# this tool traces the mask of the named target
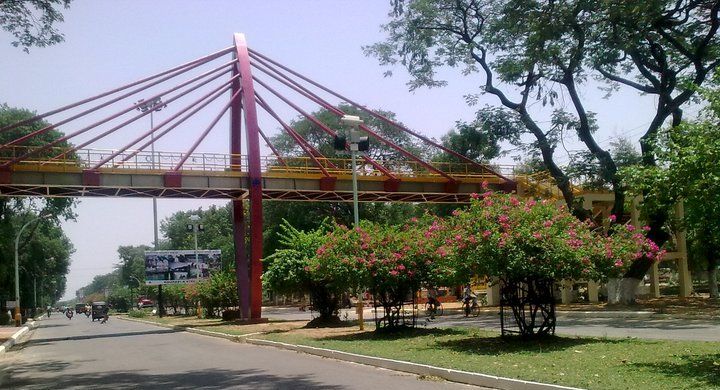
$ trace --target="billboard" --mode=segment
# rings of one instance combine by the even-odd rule
[[[170,250],[168,251],[145,251],[145,259],[146,285],[182,284],[193,283],[201,279],[209,277],[211,271],[219,269],[221,265],[221,250]]]

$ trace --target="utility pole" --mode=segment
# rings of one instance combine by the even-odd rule
[[[353,205],[354,227],[359,227],[358,185],[357,184],[357,153],[367,151],[369,146],[368,137],[362,135],[358,127],[364,123],[358,116],[344,115],[341,119],[343,124],[351,126],[350,137],[350,147],[351,161],[352,179]],[[357,310],[359,329],[364,331],[364,314],[363,291],[358,291],[358,297]]]
[[[142,112],[150,111],[150,118],[151,134],[151,170],[155,169],[154,129],[154,119],[153,114],[160,111],[168,105],[162,102],[161,97],[156,98],[148,101],[142,99],[136,103],[137,107],[136,109]],[[152,196],[153,214],[153,230],[154,240],[153,242],[154,250],[158,251],[159,239],[157,209],[157,198]],[[159,317],[163,317],[164,313],[164,305],[162,295],[162,283],[158,287],[158,313]]]

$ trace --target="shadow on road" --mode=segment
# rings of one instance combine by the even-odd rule
[[[128,337],[156,334],[165,334],[181,332],[180,330],[166,329],[157,330],[136,332],[129,332],[105,334],[78,335],[74,336],[51,338],[44,338],[32,339],[22,343],[25,346],[31,346],[48,344],[53,342],[62,341],[71,341],[106,338]]]
[[[244,388],[251,389],[339,389],[343,387],[323,384],[314,380],[309,375],[277,376],[263,370],[246,369],[230,370],[215,369],[164,374],[155,374],[148,372],[139,372],[115,371],[74,375],[64,375],[53,378],[32,379],[18,376],[13,374],[43,369],[41,365],[33,365],[29,368],[21,364],[10,369],[10,375],[12,379],[11,388],[19,388],[32,390],[37,389],[57,388],[92,389],[98,388],[107,389],[208,389]],[[57,372],[63,368],[54,367]],[[47,363],[51,366],[55,363]]]

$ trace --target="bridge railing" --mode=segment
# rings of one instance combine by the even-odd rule
[[[110,149],[82,149],[72,152],[65,148],[51,148],[40,151],[39,147],[13,146],[0,150],[0,165],[20,159],[12,164],[25,169],[55,171],[74,171],[93,168],[104,162],[100,169],[167,172],[172,170],[204,172],[229,172],[247,167],[247,156],[218,153],[198,152],[186,157],[186,153],[178,152],[129,150],[119,153]],[[322,169],[309,157],[283,157],[282,160],[274,156],[261,157],[261,168],[267,175],[323,176]],[[445,180],[442,176],[429,170],[416,161],[396,160],[389,160],[381,162],[390,172],[401,178],[434,178],[438,180]],[[474,164],[450,162],[432,162],[433,166],[453,177],[482,179],[491,181],[500,179]],[[317,158],[318,163],[332,176],[348,176],[352,175],[350,158]],[[358,175],[366,177],[383,177],[383,173],[361,159],[358,165]],[[506,174],[512,171],[511,166],[490,166],[495,170]],[[179,168],[177,167],[184,158],[185,160]]]

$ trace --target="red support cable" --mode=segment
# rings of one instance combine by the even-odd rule
[[[455,183],[457,180],[441,170],[438,169],[408,151],[400,146],[386,139],[363,125],[360,125],[363,129],[387,145],[409,158],[414,160],[429,170],[438,174],[446,178],[451,182]],[[253,79],[262,86],[306,117],[329,134],[334,136],[335,132],[330,129],[324,124],[306,112],[283,96],[278,92],[257,78]]]
[[[264,132],[260,129],[259,128],[259,132],[261,136],[265,141],[267,145],[272,151],[275,155],[280,163],[284,165],[286,167],[288,167],[288,165],[284,159],[270,141],[269,139]]]
[[[464,161],[480,168],[485,171],[510,182],[514,181],[496,172],[490,168],[444,146],[435,142],[428,138],[397,123],[382,115],[375,112],[344,96],[336,92],[281,64],[254,50],[250,50],[251,55],[263,59],[288,72],[305,81],[342,100],[388,124],[416,137]]]
[[[263,68],[255,64],[252,65],[287,86],[330,111],[339,116],[345,115],[345,113],[297,83],[293,80],[273,69],[273,72],[277,73],[295,86],[289,84]],[[363,159],[381,172],[386,176],[393,180],[399,180],[395,175],[382,165],[377,162],[373,159],[365,155],[361,155]],[[334,137],[337,134],[333,131],[329,134]],[[349,145],[346,144],[345,148],[349,150]],[[259,62],[260,62],[267,66],[260,58]],[[272,69],[270,66],[267,67]]]
[[[227,104],[223,108],[220,112],[198,138],[193,144],[187,152],[185,156],[181,158],[177,165],[174,167],[173,171],[178,171],[182,166],[185,162],[196,149],[209,133],[213,129],[217,123],[227,111],[236,99],[240,96],[241,90],[235,93]]]
[[[4,145],[0,146],[0,150],[6,147],[14,145],[44,133],[67,123],[73,120],[86,115],[120,100],[130,96],[147,88],[176,76],[186,71],[182,71],[174,75],[162,79],[118,97],[68,118],[30,133],[26,135],[9,142]],[[106,120],[111,120],[118,116],[137,108],[133,105],[115,116]],[[230,65],[230,62],[224,65],[204,74],[206,75]],[[169,91],[170,92],[190,83],[186,82]],[[194,78],[190,82],[196,80],[198,78]],[[161,95],[155,95],[152,99]],[[202,77],[202,75],[197,77]]]
[[[10,166],[33,155],[51,148],[58,143],[66,141],[71,138],[86,132],[95,127],[105,122],[121,115],[128,111],[123,112],[112,116],[75,132],[57,139],[36,149],[30,150],[23,155],[15,158],[0,166],[5,167]],[[152,112],[149,110],[137,115],[95,137],[89,141],[65,151],[59,155],[55,156],[51,159],[58,159],[87,145],[139,119]],[[176,96],[167,101],[167,104],[186,94],[208,83],[221,76],[223,72],[207,80]],[[161,95],[156,95],[154,98]]]
[[[295,141],[312,160],[326,177],[330,177],[331,176],[323,165],[316,159],[315,152],[324,158],[325,157],[311,145],[306,143],[306,141],[281,119],[265,102],[256,92],[256,97],[258,98],[258,102],[261,107],[278,121],[283,128]],[[333,165],[334,169],[338,167]]]
[[[205,100],[202,104],[192,110],[175,123],[155,136],[154,138],[147,141],[131,153],[123,158],[116,166],[122,164],[135,156],[145,149],[153,142],[158,140],[181,124],[189,118],[205,107],[224,93],[229,89],[228,82],[227,82],[205,95],[187,107],[181,112],[165,121],[172,120],[178,116],[179,114]],[[119,155],[141,140],[147,138],[151,132],[150,130],[129,143],[123,148],[94,166],[92,169],[97,169],[106,163]]]
[[[100,125],[123,115],[133,110],[137,107],[133,105],[124,109],[120,112],[112,115],[90,125],[82,129],[53,141],[50,145],[53,145],[84,133]],[[172,92],[189,84],[221,70],[229,65],[231,65],[228,63],[193,78],[173,88],[166,90],[151,97],[149,101],[160,97],[168,93]],[[36,136],[40,134],[48,131],[58,125],[52,125],[28,134],[4,145],[0,146],[0,150],[17,143]],[[40,151],[37,150],[28,155],[15,159],[10,163],[14,163],[23,159],[35,152]],[[212,78],[210,81],[225,73],[226,72],[222,72]],[[149,114],[152,111],[148,111],[142,114]],[[139,118],[145,115],[141,115],[135,118]]]
[[[196,67],[206,63],[231,52],[234,48],[230,47],[220,51],[186,63],[131,83],[100,94],[60,108],[40,114],[28,119],[0,128],[0,133],[25,125],[32,123],[47,117],[79,106],[87,103],[113,94],[134,86],[179,70],[184,69],[183,71],[169,77],[171,78],[176,76]],[[129,94],[108,102],[109,104],[140,91],[138,90]],[[146,86],[144,89],[157,83]],[[98,109],[105,106],[95,108]]]

